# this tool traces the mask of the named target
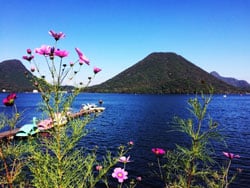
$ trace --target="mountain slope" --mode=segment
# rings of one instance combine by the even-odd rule
[[[220,75],[215,71],[211,72],[210,74],[223,81],[233,86],[241,88],[250,88],[250,84],[247,81],[243,80],[239,80],[234,78],[228,77],[224,77]]]
[[[24,67],[24,65],[18,60],[7,60],[0,63],[0,91],[4,90],[3,89],[10,92],[28,91],[32,91],[34,88],[32,84],[25,76],[25,72],[31,76],[33,75]]]
[[[100,92],[107,92],[130,93],[195,93],[205,89],[205,85],[210,84],[215,88],[215,92],[219,93],[230,92],[238,92],[238,89],[216,78],[200,68],[185,59],[181,56],[174,53],[152,53],[145,58],[129,68],[119,74],[111,79],[101,84],[89,88],[89,91]]]

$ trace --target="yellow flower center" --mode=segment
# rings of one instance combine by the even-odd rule
[[[123,173],[120,172],[116,175],[119,177],[123,177]]]

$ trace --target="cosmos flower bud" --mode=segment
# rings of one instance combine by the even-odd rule
[[[30,70],[32,71],[30,72],[34,72],[35,71],[35,67],[33,65]]]
[[[93,70],[94,74],[96,74],[101,71],[101,69],[97,67],[93,67],[95,68]]]
[[[133,146],[134,144],[134,142],[133,141],[129,141],[128,144],[128,145]]]
[[[102,170],[103,167],[101,165],[97,165],[96,168],[97,172],[98,171]]]
[[[70,67],[73,67],[74,65],[74,63],[72,62],[70,62]]]
[[[32,50],[31,49],[27,49],[27,54],[31,54],[32,52]]]

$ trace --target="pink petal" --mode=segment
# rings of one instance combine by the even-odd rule
[[[101,69],[97,67],[94,67],[93,73],[94,72],[96,74],[101,71]]]
[[[78,55],[79,59],[79,60],[82,64],[83,62],[89,65],[90,62],[88,58],[81,52],[79,48],[75,48],[76,51]]]

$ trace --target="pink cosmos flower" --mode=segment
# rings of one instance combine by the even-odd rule
[[[16,94],[14,93],[9,94],[4,100],[3,98],[3,104],[6,106],[13,106],[14,105],[14,101],[16,98]]]
[[[80,66],[81,65],[84,63],[86,63],[88,66],[90,62],[88,58],[81,52],[79,48],[75,48],[76,51],[78,55],[79,59]]]
[[[128,172],[121,168],[115,168],[113,174],[112,172],[112,176],[113,178],[117,178],[119,183],[121,183],[125,180],[128,179],[127,174],[128,176]]]
[[[28,61],[30,61],[35,57],[33,55],[29,56],[23,56],[23,60],[24,59]]]
[[[54,55],[58,56],[62,58],[68,56],[68,52],[65,50],[60,50],[58,49],[54,51]]]
[[[152,152],[156,155],[158,156],[163,155],[166,153],[164,149],[158,148],[152,148]]]
[[[96,74],[101,71],[101,69],[97,67],[93,67],[95,68],[93,70],[94,74]]]
[[[49,55],[51,50],[51,47],[49,46],[43,45],[39,48],[37,48],[36,47],[35,52],[41,55]]]
[[[223,152],[224,155],[231,160],[234,158],[240,158],[240,156],[238,155],[232,154],[234,153]]]
[[[119,162],[125,163],[132,162],[130,160],[130,156],[127,157],[127,158],[124,156],[123,156],[119,158]]]
[[[56,41],[60,39],[65,37],[65,34],[61,32],[57,33],[52,30],[50,30],[49,33],[53,38],[54,36],[54,38]]]

